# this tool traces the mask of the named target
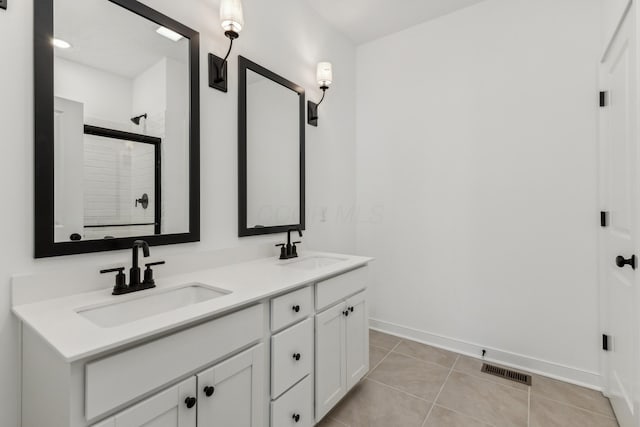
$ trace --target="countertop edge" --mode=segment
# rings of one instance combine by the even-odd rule
[[[137,342],[148,341],[178,332],[187,328],[192,324],[197,324],[233,313],[256,304],[265,302],[274,297],[288,293],[297,288],[301,288],[368,265],[375,258],[350,255],[351,259],[349,265],[326,272],[312,278],[289,284],[287,286],[258,294],[241,302],[233,303],[228,306],[199,315],[184,318],[169,325],[161,326],[121,340],[115,340],[111,343],[99,346],[94,349],[77,353],[66,352],[62,349],[45,334],[41,333],[28,316],[24,314],[22,309],[41,302],[11,307],[12,313],[25,325],[47,343],[65,362],[70,364],[105,353],[112,352],[119,348],[129,346]],[[313,253],[316,254],[338,256],[342,254],[326,253]]]

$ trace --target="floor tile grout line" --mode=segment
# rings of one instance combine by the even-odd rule
[[[609,419],[617,420],[616,416],[611,416],[607,415],[582,407],[569,403],[555,399],[549,398],[542,395],[536,393],[535,396],[537,398],[542,399],[553,402],[576,409],[598,416]],[[534,396],[533,392],[531,396]]]
[[[328,419],[345,427],[350,427],[349,425],[337,419],[332,417],[328,417]]]
[[[467,418],[470,418],[482,423],[490,427],[497,427],[496,425],[491,423],[476,416],[470,415],[466,413],[460,411],[438,403],[434,403],[434,407],[437,406],[444,409]]]
[[[429,400],[423,397],[418,396],[410,393],[406,391],[387,384],[377,380],[371,378],[367,378],[367,380],[379,385],[381,385],[392,390],[402,393],[406,395],[425,402],[430,403],[434,403]]]
[[[452,366],[449,366],[439,363],[423,359],[398,351],[393,351],[393,353],[407,357],[418,361],[432,364],[448,369],[452,368],[455,364],[455,360]],[[457,354],[454,355],[458,356]]]
[[[371,366],[369,370],[369,371],[365,376],[365,378],[369,378],[369,376],[383,361],[387,359],[387,358],[400,343],[402,341],[400,341],[392,348],[394,349],[388,350],[388,351],[386,355],[372,368]],[[376,347],[379,348],[381,347]]]
[[[459,353],[455,359],[448,373],[435,398],[433,403],[424,420],[421,426],[424,427],[426,423],[434,408],[438,401],[438,399],[451,375],[455,366],[458,361],[460,357]]]

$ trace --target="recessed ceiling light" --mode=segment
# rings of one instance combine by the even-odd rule
[[[52,41],[52,43],[55,47],[63,49],[67,49],[71,47],[71,44],[63,40],[54,38]]]
[[[180,41],[183,37],[183,36],[171,30],[164,27],[160,27],[155,31],[159,34],[175,42]]]

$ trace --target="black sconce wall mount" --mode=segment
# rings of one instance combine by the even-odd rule
[[[225,30],[224,35],[231,41],[227,52],[224,58],[219,57],[215,54],[209,53],[208,57],[209,67],[209,86],[226,93],[228,90],[227,80],[228,72],[228,58],[232,49],[234,40],[238,38],[244,24],[242,5],[240,0],[222,0],[220,7],[220,16],[222,28]]]
[[[332,68],[332,64],[328,62],[320,62],[317,67],[317,80],[323,93],[321,100],[317,103],[310,101],[307,102],[307,120],[309,125],[316,127],[318,126],[318,109],[321,103],[324,101],[326,93],[332,83],[333,77]]]

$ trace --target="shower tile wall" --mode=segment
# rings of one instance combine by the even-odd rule
[[[153,206],[154,189],[153,147],[149,145],[117,141],[85,135],[84,158],[84,181],[85,225],[92,225],[110,224],[109,225],[145,222],[152,222],[154,213]],[[106,236],[127,236],[153,234],[153,225],[144,227],[127,227],[85,228],[84,239],[100,239]],[[151,199],[151,204],[147,210],[135,206],[135,199],[141,197],[146,192]],[[148,166],[141,166],[144,161],[152,163]],[[143,146],[138,150],[136,146]]]

